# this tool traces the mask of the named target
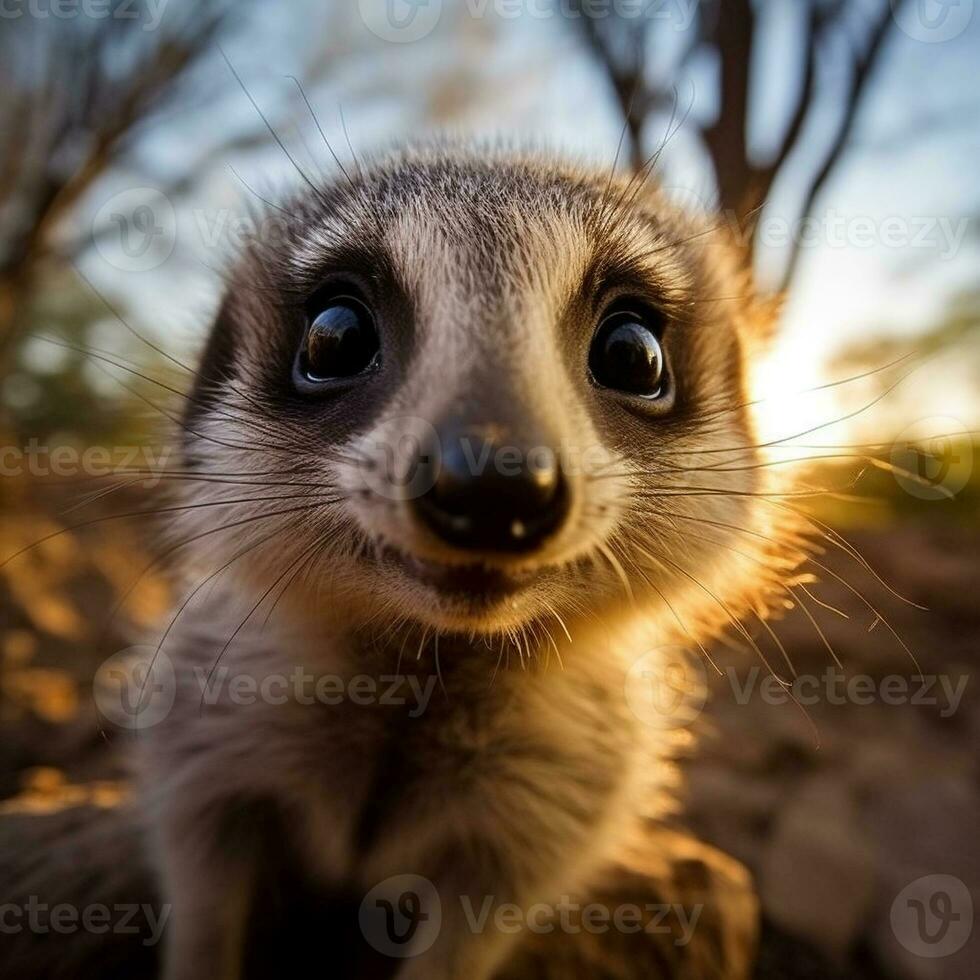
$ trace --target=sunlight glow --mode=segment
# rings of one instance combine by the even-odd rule
[[[772,446],[772,453],[780,458],[794,458],[820,455],[820,445],[841,444],[850,438],[851,428],[847,422],[834,422],[848,412],[841,403],[837,388],[825,386],[841,379],[829,377],[810,346],[795,338],[776,347],[770,355],[753,365],[750,386],[751,397],[759,402],[755,407],[760,440],[763,444],[778,443]]]

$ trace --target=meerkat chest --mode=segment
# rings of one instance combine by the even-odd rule
[[[177,671],[186,679],[169,718],[153,735],[154,773],[166,773],[158,788],[184,805],[213,813],[215,802],[272,801],[300,819],[290,822],[311,872],[324,881],[372,880],[422,867],[438,852],[465,839],[495,841],[500,853],[519,854],[535,839],[584,846],[618,806],[635,769],[634,731],[622,711],[621,684],[613,677],[592,676],[570,669],[493,671],[481,663],[443,664],[440,672],[420,663],[331,671],[302,664],[299,657],[255,656],[229,660],[214,671],[206,694],[190,679],[201,674],[188,660]],[[556,852],[553,863],[567,859]]]
[[[611,693],[573,682],[567,674],[513,674],[492,684],[484,673],[477,683],[438,683],[425,704],[374,706],[365,718],[354,718],[350,704],[334,720],[347,751],[347,765],[357,772],[337,779],[333,761],[331,777],[320,786],[312,813],[321,808],[328,813],[311,832],[330,833],[329,828],[343,826],[347,872],[368,884],[391,875],[420,872],[443,854],[474,840],[512,860],[572,867],[599,851],[616,814],[632,813],[634,808],[624,805],[636,778],[638,754],[632,727],[625,723]],[[414,689],[427,690],[421,678]],[[358,730],[363,739],[349,739]]]

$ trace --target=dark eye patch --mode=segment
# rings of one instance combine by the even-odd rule
[[[295,367],[301,391],[333,382],[354,378],[380,366],[381,343],[374,317],[365,303],[351,295],[339,295],[323,300],[323,308],[311,314],[298,354]]]
[[[645,313],[623,310],[606,316],[600,324],[592,343],[589,358],[589,366],[593,378],[600,386],[649,399],[661,398],[666,378],[665,355],[655,328],[654,318]]]

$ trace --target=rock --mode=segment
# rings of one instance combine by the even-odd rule
[[[758,938],[758,905],[749,873],[739,862],[683,832],[652,822],[634,854],[608,870],[579,901],[613,914],[609,917],[615,925],[618,911],[636,909],[643,927],[591,930],[579,928],[575,919],[572,928],[545,934],[526,934],[512,962],[495,979],[501,980],[565,980],[596,976],[614,980],[747,980],[752,974]]]
[[[980,845],[977,834],[978,793],[953,769],[945,774],[908,773],[905,780],[883,788],[868,805],[867,826],[873,830],[881,868],[879,893],[870,946],[893,975],[910,980],[973,980],[980,952],[980,936],[971,934],[976,911],[980,906]]]
[[[801,937],[842,962],[869,918],[875,882],[874,850],[861,829],[854,801],[839,781],[819,776],[806,783],[775,821],[771,840],[762,859],[759,876],[760,896],[771,920],[785,932]]]

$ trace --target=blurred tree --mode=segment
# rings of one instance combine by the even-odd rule
[[[41,264],[52,258],[70,258],[86,241],[55,245],[55,229],[97,179],[124,158],[140,126],[179,99],[190,71],[210,47],[231,6],[230,0],[205,0],[183,5],[178,14],[163,17],[164,8],[145,0],[110,0],[95,18],[77,7],[74,17],[41,16],[25,8],[17,18],[6,17],[0,37],[0,234],[0,371],[11,354],[21,309],[33,291]]]
[[[719,68],[715,118],[704,123],[701,136],[714,171],[719,209],[739,222],[749,222],[766,200],[775,179],[789,158],[802,148],[812,161],[799,216],[803,220],[810,216],[819,195],[848,146],[857,115],[894,20],[895,6],[906,0],[879,0],[870,12],[867,5],[833,0],[805,0],[799,5],[803,19],[796,94],[790,117],[774,150],[763,160],[754,156],[749,145],[750,110],[756,89],[762,84],[760,51],[767,40],[762,24],[768,8],[783,0],[707,0],[692,7],[690,24],[684,27],[666,70],[652,71],[648,55],[654,32],[678,27],[665,17],[645,16],[654,4],[640,18],[614,14],[602,17],[589,16],[590,6],[585,0],[571,0],[586,43],[611,83],[623,113],[633,166],[638,173],[650,164],[643,138],[645,124],[653,114],[674,110],[678,98],[673,84],[695,55],[710,54]],[[831,84],[837,114],[828,141],[815,147],[811,135],[804,132],[819,100],[822,109]],[[795,235],[778,286],[785,287],[794,276],[800,253],[800,242]]]
[[[831,368],[846,373],[855,373],[872,369],[876,365],[893,361],[903,357],[925,362],[938,353],[952,352],[966,365],[976,372],[975,383],[980,386],[980,289],[974,289],[952,297],[938,322],[921,330],[910,336],[891,333],[884,324],[879,331],[869,331],[869,335],[843,349],[831,363]]]
[[[31,296],[25,334],[16,346],[17,354],[4,380],[4,435],[20,447],[33,440],[45,445],[72,442],[79,445],[142,445],[163,417],[148,406],[163,401],[160,388],[149,380],[150,376],[177,388],[183,380],[171,365],[127,332],[119,329],[105,303],[68,265],[44,270],[44,287]],[[122,298],[108,297],[114,308],[124,306]],[[112,338],[111,348],[103,356],[108,337]]]

